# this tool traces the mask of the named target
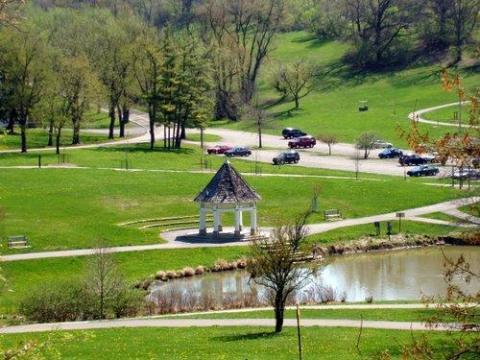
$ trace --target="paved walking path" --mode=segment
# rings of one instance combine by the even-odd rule
[[[184,242],[176,240],[176,238],[197,233],[198,229],[191,229],[189,230],[181,230],[161,233],[161,236],[168,242],[159,244],[127,246],[123,246],[106,248],[105,252],[112,253],[117,253],[134,252],[154,250],[210,247],[233,246],[244,246],[250,244],[245,241],[204,241]],[[404,210],[405,214],[405,220],[412,218],[417,221],[421,221],[431,223],[443,223],[441,220],[421,218],[421,215],[437,212],[443,212],[467,205],[479,202],[480,197],[470,197],[443,202],[436,204],[417,208]],[[396,219],[396,212],[359,218],[348,219],[332,222],[308,225],[309,234],[316,234],[340,228],[352,226],[372,223],[376,221],[390,221]],[[40,259],[84,256],[93,255],[96,249],[74,249],[59,251],[37,252],[1,256],[0,260],[5,262]],[[271,231],[271,228],[261,228],[265,232]],[[225,231],[227,232],[234,229],[226,228]],[[452,223],[453,226],[459,226],[455,223]]]
[[[272,327],[276,324],[274,319],[159,319],[157,318],[153,319],[126,319],[95,321],[84,321],[74,322],[52,323],[11,326],[0,329],[0,334],[12,334],[54,331],[123,328],[158,328],[156,327],[166,328],[215,327],[213,326],[228,327]],[[363,328],[413,331],[424,330],[445,331],[454,329],[453,325],[444,324],[433,328],[422,322],[375,321],[365,320],[362,322],[358,320],[306,319],[301,319],[301,327],[338,327],[359,328],[361,325]],[[284,319],[284,327],[296,327],[297,324],[295,319]]]
[[[442,121],[428,120],[420,116],[426,113],[445,108],[450,107],[457,106],[460,104],[457,102],[454,103],[451,103],[437,106],[419,110],[413,112],[408,115],[408,119],[417,121],[417,122],[435,125],[451,127],[459,127],[458,123],[454,122],[446,122]],[[478,130],[479,126],[469,124],[467,119],[462,123],[462,127],[467,128],[474,128]],[[464,105],[471,102],[469,101],[465,101],[461,104]]]

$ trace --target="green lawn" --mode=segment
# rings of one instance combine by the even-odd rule
[[[455,112],[459,113],[459,109],[458,105],[454,106],[448,107],[428,112],[421,116],[424,118],[430,120],[444,122],[453,122],[457,123],[459,121],[454,119],[454,114]],[[470,105],[462,105],[461,107],[462,119],[464,123],[468,123],[470,112]]]
[[[197,359],[294,359],[298,357],[296,328],[287,328],[279,335],[275,335],[270,328],[215,327],[207,328],[174,329],[154,328],[114,329],[90,331],[47,334],[6,335],[0,340],[2,345],[11,346],[25,340],[35,339],[40,341],[49,338],[49,342],[53,348],[59,351],[62,359]],[[388,348],[390,353],[394,359],[400,359],[403,345],[411,343],[413,334],[409,331],[399,331],[364,329],[359,346],[362,355],[358,354],[356,347],[358,329],[335,328],[302,328],[302,338],[304,359],[322,359],[345,360],[373,358]],[[449,335],[445,333],[429,333],[429,338],[432,342],[436,354],[448,350],[449,342],[445,341]],[[419,338],[423,332],[414,332],[415,338]]]
[[[436,313],[435,309],[343,309],[308,309],[302,308],[300,312],[302,319],[341,319],[385,321],[423,322],[433,317]],[[177,319],[235,319],[270,318],[274,317],[273,309],[269,311],[259,310],[236,312],[210,313],[190,315],[168,316],[168,318]],[[285,314],[285,318],[296,318],[296,310],[286,310]]]
[[[407,115],[414,110],[452,102],[456,100],[455,94],[444,92],[441,86],[439,65],[426,65],[412,66],[405,70],[380,73],[356,72],[341,64],[341,58],[347,49],[346,45],[335,42],[323,42],[303,32],[280,34],[276,42],[276,48],[271,56],[273,63],[277,60],[289,62],[299,59],[311,59],[321,66],[321,74],[318,78],[318,89],[300,101],[301,110],[288,112],[293,106],[292,102],[284,103],[269,107],[268,111],[275,115],[274,120],[266,127],[265,132],[277,133],[285,126],[299,127],[314,135],[325,133],[335,134],[341,142],[354,142],[363,131],[374,131],[381,137],[401,147],[406,146],[405,141],[399,138],[398,127],[408,128]],[[264,71],[263,77],[260,83],[261,98],[269,102],[273,102],[280,97],[268,85],[268,71]],[[480,78],[478,74],[463,68],[462,72],[466,89],[470,90],[476,87]],[[230,124],[232,128],[254,131],[252,122],[246,121]],[[422,129],[429,129],[433,135],[445,132],[445,128],[437,128],[427,125],[422,125]],[[358,112],[358,102],[368,100],[369,112]]]
[[[42,148],[47,147],[48,141],[48,134],[46,130],[42,129],[27,129],[27,148]],[[13,135],[2,134],[0,131],[0,150],[16,149],[20,149],[21,140],[19,132]],[[81,131],[81,140],[82,144],[98,143],[107,141],[106,136],[102,135],[83,133]],[[62,145],[70,145],[72,138],[72,132],[66,128],[62,133],[61,141]]]
[[[453,216],[440,212],[436,212],[430,214],[422,215],[422,217],[440,220],[456,223],[460,222],[461,220]]]
[[[374,237],[376,236],[375,229],[373,224],[362,225],[342,228],[319,234],[315,234],[308,237],[308,243],[314,243],[325,244],[358,239],[364,236]],[[435,236],[438,235],[444,235],[459,230],[459,228],[448,226],[409,221],[402,221],[402,233],[407,234],[418,234]],[[391,221],[392,225],[393,235],[398,234],[399,230],[399,225],[398,221]],[[386,236],[386,231],[387,227],[386,222],[381,222],[381,235],[384,239]]]
[[[86,114],[86,115],[84,120],[81,125],[82,128],[89,129],[104,129],[109,128],[110,123],[110,119],[108,113],[104,112],[91,111]],[[118,126],[118,119],[115,124],[117,128]]]
[[[192,200],[211,178],[212,174],[197,173],[193,174],[154,172],[121,172],[113,170],[67,169],[3,169],[0,173],[0,190],[1,206],[5,209],[6,217],[0,230],[5,236],[24,234],[28,236],[32,246],[29,251],[90,247],[100,240],[110,245],[127,245],[160,242],[158,229],[141,230],[131,227],[117,226],[122,222],[142,219],[194,215],[198,212],[197,206]],[[320,202],[320,212],[311,218],[311,222],[323,221],[322,210],[336,207],[348,218],[384,213],[431,204],[460,196],[458,190],[425,185],[420,182],[412,182],[397,178],[386,178],[382,181],[277,177],[246,176],[247,179],[263,198],[259,205],[260,224],[271,225],[290,219],[310,206],[313,186],[321,185]],[[232,223],[232,218],[225,215],[225,224]]]
[[[204,134],[204,138],[203,141],[206,142],[219,142],[221,139],[221,137],[217,135],[211,134]],[[187,131],[187,135],[186,140],[190,141],[199,142],[201,141],[201,135],[199,134],[188,134],[188,129]]]

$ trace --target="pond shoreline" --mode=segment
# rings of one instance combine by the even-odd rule
[[[391,251],[397,251],[429,247],[446,246],[480,246],[480,237],[472,236],[468,234],[459,233],[439,236],[401,234],[397,235],[393,235],[389,238],[363,237],[354,241],[349,241],[327,245],[313,244],[310,252],[304,251],[297,262],[302,263],[321,263],[330,257]],[[195,269],[191,267],[186,267],[182,270],[178,270],[158,271],[156,274],[149,277],[136,283],[133,287],[147,291],[158,282],[165,282],[178,279],[201,276],[206,274],[241,270],[245,270],[247,263],[246,258],[241,258],[229,262],[219,258],[212,267],[198,266]]]

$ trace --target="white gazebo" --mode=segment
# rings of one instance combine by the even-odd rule
[[[250,235],[256,235],[258,226],[256,202],[261,198],[247,183],[228,161],[225,161],[210,182],[194,200],[199,203],[200,208],[199,235],[207,235],[206,216],[208,212],[212,212],[214,221],[213,232],[213,236],[218,237],[223,230],[222,223],[222,214],[226,212],[234,212],[235,216],[235,225],[234,236],[241,236],[243,225],[243,212],[250,212]]]

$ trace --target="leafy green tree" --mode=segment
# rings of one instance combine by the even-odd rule
[[[280,65],[275,77],[276,89],[283,95],[293,98],[295,105],[295,109],[299,109],[300,105],[300,99],[308,95],[314,90],[315,80],[316,67],[311,63],[300,60],[302,61],[297,61],[291,64],[286,64]]]
[[[8,31],[2,35],[0,47],[4,49],[0,55],[0,62],[2,65],[5,82],[10,91],[9,104],[11,110],[10,113],[15,113],[21,132],[21,152],[27,152],[27,131],[28,123],[31,118],[33,108],[41,99],[42,92],[47,85],[46,81],[48,69],[47,52],[43,38],[30,23],[24,23],[18,31]]]
[[[72,145],[80,144],[80,129],[81,123],[84,118],[86,112],[89,108],[91,103],[101,95],[101,87],[92,69],[88,60],[85,56],[77,56],[75,57],[63,57],[59,62],[58,74],[62,90],[62,96],[65,103],[65,112],[71,120],[73,130]]]
[[[364,159],[367,159],[370,153],[370,150],[372,150],[374,146],[373,144],[377,138],[375,134],[371,132],[366,132],[361,134],[357,140],[357,145],[356,143],[357,148],[364,151]]]
[[[137,82],[143,102],[146,104],[148,110],[149,118],[150,148],[153,149],[155,145],[155,124],[158,120],[159,93],[160,89],[160,71],[162,63],[161,52],[159,46],[157,45],[159,40],[157,34],[149,29],[146,29],[137,40],[134,52],[134,76]]]

